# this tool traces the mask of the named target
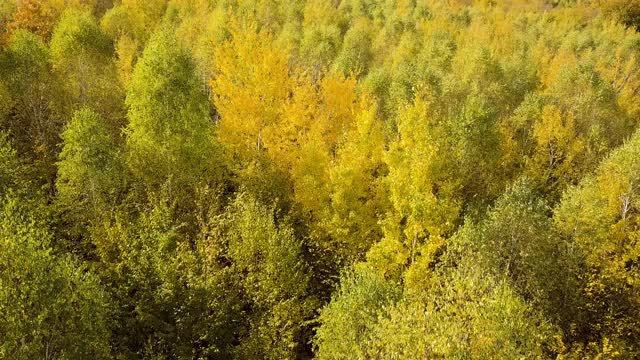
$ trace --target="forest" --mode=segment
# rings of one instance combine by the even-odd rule
[[[0,0],[0,359],[639,359],[640,349],[640,0]]]

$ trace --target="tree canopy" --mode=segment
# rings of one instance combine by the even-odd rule
[[[565,359],[640,359],[640,0],[302,0],[0,0],[0,359],[420,359],[431,358],[480,359],[548,358]]]

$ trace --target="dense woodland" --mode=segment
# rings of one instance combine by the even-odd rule
[[[0,0],[0,359],[520,359],[640,359],[640,131],[640,1],[636,0],[477,0]]]

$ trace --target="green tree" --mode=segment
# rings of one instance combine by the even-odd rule
[[[92,241],[99,261],[95,268],[113,299],[116,309],[113,315],[113,352],[124,358],[228,358],[231,354],[233,343],[242,320],[240,294],[234,282],[234,274],[225,266],[220,250],[220,243],[207,232],[203,232],[195,239],[184,234],[183,224],[177,221],[176,206],[169,202],[166,187],[160,195],[151,195],[151,203],[139,209],[139,215],[113,211],[111,217],[92,229]]]
[[[243,320],[247,322],[247,330],[241,334],[239,345],[234,351],[238,358],[258,358],[277,359],[294,358],[304,353],[308,339],[308,330],[305,322],[311,319],[314,309],[317,305],[313,295],[309,293],[310,273],[303,256],[302,243],[296,239],[292,229],[285,225],[275,225],[273,210],[260,204],[248,195],[240,195],[231,205],[220,219],[217,226],[228,249],[226,256],[231,262],[231,271],[236,274],[246,302]]]
[[[344,39],[342,43],[342,49],[338,54],[333,65],[334,69],[348,75],[351,73],[366,73],[373,55],[371,52],[371,23],[365,19],[358,19],[349,29],[344,35]]]
[[[220,178],[220,166],[213,134],[213,123],[209,110],[209,104],[204,88],[195,73],[195,67],[190,55],[177,43],[173,34],[166,28],[155,33],[145,49],[143,56],[136,65],[127,94],[126,101],[129,123],[125,131],[127,138],[127,162],[132,173],[147,189],[153,189],[168,181],[172,181],[176,192],[187,191],[195,185],[201,183],[216,183]]]
[[[555,212],[554,219],[557,227],[567,240],[570,246],[574,246],[584,259],[585,265],[582,270],[583,293],[587,302],[580,309],[584,317],[580,325],[584,327],[581,340],[585,347],[597,349],[594,354],[605,351],[609,341],[623,357],[635,357],[640,351],[637,346],[639,313],[638,296],[640,280],[638,270],[638,259],[640,259],[640,244],[638,240],[638,218],[637,214],[638,194],[638,180],[640,172],[640,164],[637,159],[640,151],[640,137],[636,133],[628,142],[613,152],[602,162],[593,175],[588,176],[576,186],[567,191]]]
[[[11,143],[8,134],[0,131],[0,193],[4,194],[17,185],[19,180],[18,176],[20,169],[20,164],[16,152],[11,145]]]
[[[148,1],[134,0],[126,0],[116,4],[105,13],[101,21],[101,25],[105,31],[115,39],[123,35],[130,37],[143,46],[151,38],[162,19],[167,7],[168,1],[164,0],[152,0]]]
[[[51,62],[54,69],[64,81],[67,96],[62,101],[67,114],[71,116],[72,112],[84,106],[89,106],[102,115],[104,119],[109,121],[109,126],[111,133],[119,135],[123,117],[122,104],[124,97],[124,92],[117,80],[117,73],[113,62],[114,46],[110,39],[100,28],[96,20],[89,10],[69,8],[62,15],[53,32],[50,45],[51,51]]]
[[[0,321],[0,355],[4,358],[22,359],[87,358],[106,359],[112,357],[109,345],[109,300],[97,278],[83,266],[78,265],[69,255],[57,255],[51,250],[52,236],[43,220],[29,211],[24,205],[24,201],[10,195],[3,197],[0,218],[0,290],[0,309],[3,315]]]
[[[332,301],[321,310],[318,320],[319,324],[313,342],[316,348],[315,355],[320,359],[363,359],[371,355],[370,351],[375,333],[375,329],[380,317],[385,313],[387,308],[394,305],[401,297],[401,289],[389,282],[377,273],[365,267],[361,267],[352,273],[345,273],[340,282],[340,286],[332,296]]]
[[[329,67],[340,50],[342,38],[346,27],[347,20],[341,12],[329,3],[325,1],[312,0],[306,2],[303,14],[304,18],[302,25],[302,35],[300,45],[300,55],[310,68],[318,70]]]
[[[87,236],[87,227],[99,223],[108,212],[119,203],[123,190],[125,173],[122,161],[120,148],[108,130],[108,126],[100,116],[88,108],[77,111],[62,133],[63,146],[59,156],[58,171],[56,182],[57,198],[64,222],[61,226],[63,231],[72,239],[76,239]]]
[[[456,235],[450,248],[454,256],[467,258],[478,266],[478,271],[506,280],[512,290],[533,306],[542,311],[544,315],[564,330],[567,339],[571,340],[571,329],[579,317],[578,307],[582,305],[583,300],[580,291],[579,271],[581,264],[581,256],[573,251],[566,243],[559,241],[560,235],[555,231],[551,217],[551,208],[546,205],[541,195],[532,190],[533,183],[527,179],[520,179],[510,186],[489,211],[484,220],[477,224],[467,226]]]
[[[58,96],[65,96],[49,66],[49,49],[39,37],[23,30],[13,33],[6,52],[1,60],[0,73],[2,73],[4,85],[10,90],[10,102],[11,110],[2,124],[3,129],[10,132],[14,140],[14,146],[20,157],[29,161],[32,166],[32,177],[42,183],[52,183],[55,176],[55,161],[59,139],[59,133],[62,127],[62,119],[58,110],[50,100]]]
[[[504,282],[472,270],[455,270],[449,275],[441,275],[440,279],[433,281],[437,284],[427,292],[416,298],[409,297],[386,310],[388,315],[381,317],[375,329],[373,339],[368,347],[369,357],[397,359],[446,358],[474,359],[493,358],[545,358],[552,351],[557,349],[554,329],[537,310],[523,300]]]

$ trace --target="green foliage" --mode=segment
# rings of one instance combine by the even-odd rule
[[[196,184],[217,181],[220,171],[215,156],[216,152],[208,101],[202,85],[196,76],[194,64],[188,53],[181,49],[174,36],[168,29],[160,29],[153,37],[145,49],[143,56],[136,65],[126,97],[129,123],[125,131],[127,138],[127,162],[132,173],[145,185],[151,189],[168,180],[174,181],[177,192]]]
[[[6,133],[0,133],[0,194],[4,194],[14,187],[17,183],[20,164],[16,152],[11,145],[9,137]]]
[[[344,18],[342,13],[336,9],[328,2],[324,1],[313,0],[306,2],[304,12],[304,19],[302,29],[302,35],[300,45],[300,51],[301,55],[306,62],[321,68],[329,66],[341,47],[341,38],[344,30]]]
[[[45,182],[51,182],[55,175],[54,165],[58,135],[62,125],[54,101],[63,96],[56,78],[52,73],[49,64],[49,50],[45,43],[37,36],[28,32],[21,30],[14,33],[9,42],[7,50],[0,59],[1,64],[0,71],[4,85],[9,90],[10,98],[4,101],[5,111],[9,110],[7,116],[2,123],[2,128],[11,133],[16,151],[22,156],[29,159],[33,165],[32,178]]]
[[[13,106],[13,102],[12,97],[7,87],[4,83],[0,83],[0,122],[5,124]]]
[[[119,189],[122,178],[122,165],[120,161],[120,152],[114,140],[107,131],[106,126],[100,116],[87,107],[76,112],[61,135],[63,141],[63,145],[58,166],[57,187],[61,200],[79,207],[85,211],[93,207],[93,213],[101,211],[101,205],[106,206],[113,202],[114,192]]]
[[[367,267],[359,267],[355,277],[343,279],[336,297],[323,310],[319,318],[320,323],[315,340],[317,357],[325,359],[364,358],[418,359],[423,358],[483,358],[487,356],[498,358],[517,358],[523,356],[541,358],[555,347],[556,332],[543,316],[514,292],[507,283],[474,268],[472,263],[458,264],[458,269],[445,267],[435,270],[431,268],[426,274],[419,258],[407,272],[417,271],[418,284],[407,279],[404,292]],[[424,284],[429,284],[425,290]]]
[[[389,314],[382,318],[376,326],[374,340],[369,350],[369,356],[394,359],[443,358],[465,359],[498,358],[546,358],[554,346],[553,341],[555,334],[549,323],[503,282],[479,273],[454,272],[450,278],[443,279],[430,293],[424,294],[422,299],[403,301],[387,310]]]
[[[238,358],[257,358],[280,359],[293,358],[302,351],[305,344],[301,341],[305,330],[304,322],[309,320],[316,305],[313,297],[309,292],[310,272],[302,256],[302,244],[295,237],[291,228],[284,226],[276,226],[273,219],[274,215],[273,210],[261,205],[246,195],[240,195],[230,206],[218,225],[228,250],[227,255],[232,264],[230,269],[237,277],[247,302],[244,316],[248,323],[248,327],[242,336],[240,344],[235,351]]]
[[[640,149],[639,137],[636,133],[630,140],[604,160],[593,175],[586,178],[578,185],[567,192],[555,212],[555,220],[558,228],[567,239],[571,245],[576,247],[585,259],[586,266],[582,269],[583,287],[582,291],[586,299],[583,309],[585,326],[584,344],[588,347],[604,347],[607,340],[615,343],[615,349],[624,357],[633,357],[638,355],[637,341],[638,317],[637,295],[639,280],[637,268],[640,254],[637,231],[637,184],[640,165],[637,160]]]
[[[365,72],[372,56],[371,51],[371,43],[370,32],[368,28],[370,26],[368,22],[364,20],[359,20],[345,33],[342,48],[335,61],[334,68],[346,74]]]
[[[68,9],[62,16],[57,25],[51,40],[51,50],[54,63],[62,61],[64,57],[74,56],[101,57],[107,56],[114,50],[108,38],[104,35],[90,12],[76,9]]]
[[[70,8],[63,13],[53,33],[50,45],[51,51],[51,61],[54,69],[65,82],[67,98],[63,99],[65,109],[70,116],[73,111],[84,106],[89,106],[101,113],[104,118],[109,120],[111,131],[115,134],[119,132],[119,128],[122,124],[122,102],[124,93],[117,80],[115,67],[112,60],[114,49],[112,42],[100,28],[96,20],[89,11]]]
[[[109,133],[106,124],[100,116],[88,108],[77,111],[62,133],[63,146],[59,156],[58,169],[58,175],[56,181],[56,188],[58,192],[58,200],[66,225],[65,232],[74,239],[86,231],[86,227],[91,223],[99,222],[111,207],[115,206],[122,192],[124,183],[123,178],[125,176],[120,149]]]
[[[318,358],[325,359],[367,358],[374,343],[375,329],[379,318],[385,313],[387,308],[400,299],[401,293],[399,289],[388,282],[382,276],[363,266],[353,273],[347,274],[341,279],[340,287],[336,292],[332,300],[321,312],[318,318],[319,324],[314,341]]]
[[[175,207],[162,198],[157,198],[138,218],[122,213],[96,227],[93,232],[92,240],[100,261],[96,269],[114,300],[116,310],[113,316],[113,348],[118,357],[129,358],[205,357],[228,358],[235,332],[234,328],[240,311],[230,272],[216,258],[217,244],[204,238],[194,243],[180,231],[181,224],[174,222]]]
[[[467,257],[474,260],[478,272],[492,274],[499,279],[506,279],[512,290],[542,311],[568,334],[571,328],[579,316],[577,309],[582,303],[579,287],[578,273],[582,257],[564,243],[559,241],[560,236],[553,227],[549,215],[551,210],[531,188],[531,180],[521,179],[507,189],[481,223],[467,226],[457,234],[452,245],[459,257]]]
[[[0,324],[0,356],[13,359],[52,358],[74,359],[79,358],[110,358],[111,351],[109,345],[109,305],[107,296],[97,278],[87,270],[85,266],[79,265],[70,256],[54,254],[51,249],[52,237],[46,225],[26,207],[20,199],[9,195],[2,198],[2,213],[0,217],[0,286],[0,309],[3,313]]]
[[[146,1],[134,0],[130,0],[117,4],[109,9],[104,15],[102,19],[102,27],[114,38],[125,34],[143,44],[151,37],[160,21],[167,7],[167,0],[152,0]]]

